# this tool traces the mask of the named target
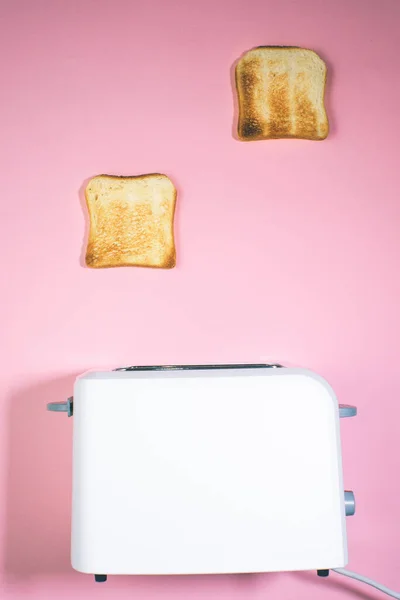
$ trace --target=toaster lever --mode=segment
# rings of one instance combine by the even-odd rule
[[[342,418],[353,417],[357,415],[357,407],[352,405],[340,404],[339,407],[339,414],[340,418]]]
[[[353,516],[355,513],[356,508],[355,497],[354,493],[351,491],[346,491],[344,492],[345,496],[345,512],[346,516]]]
[[[66,400],[68,401],[60,402],[48,403],[47,405],[47,409],[48,411],[57,412],[66,412],[69,418],[73,415],[73,397],[71,397]]]

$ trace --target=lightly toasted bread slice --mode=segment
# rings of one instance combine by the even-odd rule
[[[170,269],[176,266],[176,254],[174,238],[174,216],[177,192],[173,183],[165,174],[148,174],[136,176],[120,176],[100,175],[91,179],[86,187],[85,194],[89,217],[89,235],[86,252],[86,265],[93,268],[132,266]]]
[[[291,47],[260,46],[249,51],[239,59],[235,71],[239,113],[238,124],[238,138],[244,141],[289,138],[305,139],[318,141],[326,138],[329,131],[329,124],[324,103],[327,67],[325,63],[313,50]]]

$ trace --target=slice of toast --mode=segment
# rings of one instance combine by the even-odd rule
[[[86,252],[86,265],[93,268],[102,268],[126,266],[148,267],[170,269],[176,265],[176,254],[174,238],[174,216],[177,193],[174,184],[165,174],[149,174],[145,175],[125,177],[102,175],[92,178],[87,185],[85,192],[90,224],[89,237]]]
[[[251,49],[239,59],[235,70],[239,110],[238,129],[238,138],[244,141],[286,138],[294,138],[314,140],[324,140],[330,130],[324,102],[327,69],[325,63],[314,51],[295,47],[284,47],[264,46]]]

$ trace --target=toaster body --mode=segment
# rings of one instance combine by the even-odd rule
[[[339,405],[331,387],[315,373],[302,369],[237,365],[201,367],[158,367],[85,373],[75,381],[73,403],[73,481],[71,555],[72,567],[77,571],[94,574],[139,575],[246,573],[329,569],[346,566],[347,560],[346,511],[342,472]]]

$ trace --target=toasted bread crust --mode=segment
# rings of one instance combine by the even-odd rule
[[[128,177],[109,175],[100,175],[91,179],[86,187],[85,193],[90,225],[89,236],[86,253],[86,265],[92,268],[107,268],[125,266],[131,266],[170,269],[176,266],[176,253],[173,228],[177,193],[174,185],[166,175],[155,173]]]
[[[324,104],[326,81],[326,65],[314,51],[297,47],[260,46],[249,51],[238,61],[235,72],[235,80],[239,106],[238,135],[239,139],[245,141],[286,138],[308,139],[318,141],[326,138],[329,131],[329,125]]]

